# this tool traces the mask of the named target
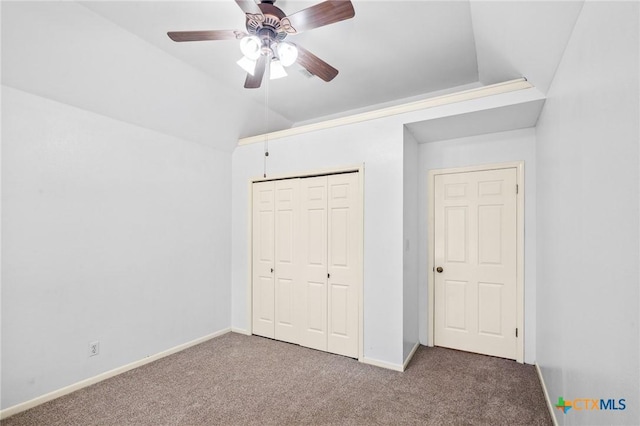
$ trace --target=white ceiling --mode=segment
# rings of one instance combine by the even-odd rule
[[[474,32],[478,59],[479,79],[485,85],[501,82],[524,76],[542,92],[547,92],[582,7],[583,1],[474,1],[471,4]]]
[[[355,18],[290,37],[301,45],[341,71],[331,83],[305,75],[297,64],[291,67],[287,78],[272,81],[258,89],[243,89],[245,74],[235,63],[241,56],[236,41],[218,41],[175,43],[166,36],[167,31],[219,29],[244,29],[244,15],[233,0],[211,1],[176,1],[2,2],[2,83],[181,138],[232,151],[238,138],[341,115],[430,96],[434,93],[498,82],[523,76],[546,93],[582,6],[582,1],[527,2],[354,0]],[[316,1],[278,0],[275,4],[289,14],[320,2]]]
[[[291,67],[287,78],[269,81],[268,86],[255,90],[243,88],[245,73],[235,63],[241,56],[237,41],[215,41],[176,43],[167,38],[166,31],[213,29],[245,29],[244,14],[234,1],[192,2],[85,2],[84,5],[159,48],[199,69],[238,92],[238,96],[247,97],[262,102],[268,89],[268,106],[294,123],[353,109],[470,83],[478,80],[477,65],[469,4],[465,2],[367,1],[355,2],[355,18],[288,37],[292,41],[301,45],[339,70],[338,76],[329,83],[305,75],[298,64]],[[274,4],[289,14],[313,5],[320,1],[279,0]]]

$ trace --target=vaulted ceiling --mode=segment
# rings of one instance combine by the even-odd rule
[[[289,77],[264,83],[260,89],[243,89],[245,74],[235,63],[242,56],[236,40],[176,43],[167,38],[166,31],[221,29],[244,29],[244,15],[233,0],[219,1],[168,1],[2,2],[2,80],[3,84],[158,131],[228,151],[233,149],[238,138],[418,99],[439,94],[524,77],[544,93],[548,90],[582,5],[582,1],[525,2],[445,1],[354,1],[355,18],[292,36],[293,40],[341,71],[329,84],[308,74],[297,64],[288,69]],[[290,14],[320,1],[277,0],[277,6]]]

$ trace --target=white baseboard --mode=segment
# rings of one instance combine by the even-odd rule
[[[554,426],[558,426],[558,422],[555,413],[554,406],[549,396],[544,380],[541,370],[538,364],[534,363],[541,384],[549,412],[553,422]]]
[[[248,330],[244,329],[243,329],[232,327],[231,330],[231,332],[240,334],[250,336],[251,334]]]
[[[86,379],[67,386],[5,409],[0,411],[0,421],[11,416],[73,392],[110,378],[141,366],[181,351],[214,338],[221,336],[231,331],[230,327],[202,337],[139,360]]]
[[[383,361],[378,360],[365,357],[364,357],[359,360],[359,361],[365,364],[371,365],[379,367],[396,371],[403,372],[404,370],[403,365],[390,363]]]
[[[416,342],[414,346],[408,356],[404,362],[403,367],[403,371],[407,369],[406,368],[409,363],[413,357],[418,348],[419,348],[420,344],[419,342]]]

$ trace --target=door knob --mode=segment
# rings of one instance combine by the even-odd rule
[[[273,267],[272,269],[271,267],[270,272],[273,273],[274,271]]]
[[[438,273],[442,273],[443,272],[443,268],[439,266],[439,267],[436,268],[436,270]]]

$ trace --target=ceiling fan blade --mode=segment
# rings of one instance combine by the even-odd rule
[[[312,74],[327,82],[328,82],[337,76],[338,70],[316,56],[307,50],[298,45],[296,45],[298,52],[297,62],[304,68]]]
[[[248,18],[253,19],[259,22],[264,21],[264,16],[260,8],[257,3],[253,0],[235,0],[238,5],[243,11],[244,13],[248,15]]]
[[[355,17],[355,12],[351,1],[347,0],[328,0],[295,13],[282,19],[281,24],[289,34],[294,34],[349,19]]]
[[[261,55],[257,61],[255,70],[253,75],[247,74],[244,87],[247,88],[259,88],[264,75],[267,61],[267,56]]]
[[[217,40],[231,40],[240,39],[247,35],[246,33],[234,30],[211,30],[209,31],[186,31],[168,32],[167,34],[172,40],[177,42],[194,41]]]

